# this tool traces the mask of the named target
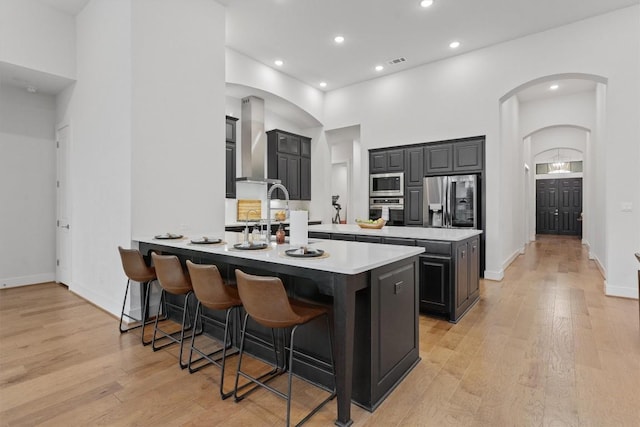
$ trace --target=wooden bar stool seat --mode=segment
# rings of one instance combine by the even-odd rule
[[[155,269],[153,266],[148,266],[139,250],[135,249],[125,249],[119,246],[118,248],[124,272],[127,277],[127,283],[121,313],[119,327],[120,333],[125,333],[133,329],[142,328],[141,335],[141,341],[143,345],[148,345],[152,341],[145,341],[144,336],[144,330],[146,325],[155,321],[148,319],[148,314],[150,291],[150,286],[152,282],[157,280]],[[137,318],[125,312],[127,297],[130,293],[129,291],[131,281],[141,283],[143,291],[143,305],[140,319]],[[125,317],[137,323],[137,325],[123,328],[123,321]]]
[[[191,334],[195,333],[189,312],[189,302],[190,296],[194,293],[189,275],[185,273],[176,255],[160,255],[152,253],[152,258],[156,271],[158,281],[162,289],[158,310],[154,325],[154,331],[152,341],[152,347],[154,351],[161,349],[173,344],[180,344],[179,359],[179,364],[182,370],[188,367],[188,362],[183,363],[182,357],[185,339],[191,338],[191,336],[185,336],[185,332],[191,330]],[[182,319],[180,331],[173,332],[169,332],[158,327],[161,308],[167,316],[167,306],[182,310]],[[184,301],[182,306],[177,305],[167,301],[167,293],[178,296],[184,296]],[[156,342],[163,339],[168,342],[156,346]]]
[[[290,419],[292,391],[292,371],[293,361],[296,354],[303,355],[294,346],[295,335],[297,328],[323,316],[326,322],[330,345],[330,356],[331,360],[329,364],[310,355],[304,354],[305,359],[312,359],[318,369],[333,376],[334,380],[334,389],[327,398],[318,405],[296,425],[300,425],[308,420],[327,403],[335,397],[335,373],[333,359],[333,351],[328,312],[326,307],[305,303],[288,297],[281,279],[277,277],[269,277],[249,275],[236,268],[235,272],[239,294],[246,312],[242,326],[241,333],[240,351],[236,376],[235,397],[238,402],[254,389],[241,396],[237,394],[239,376],[244,377],[253,383],[270,391],[287,401],[286,425],[290,426]],[[287,393],[283,393],[267,384],[267,382],[249,375],[241,370],[247,323],[249,317],[262,326],[273,329],[280,329],[291,328],[289,346],[288,361],[288,382]]]
[[[220,368],[220,395],[223,400],[234,394],[234,390],[224,393],[224,378],[226,358],[237,353],[227,354],[227,350],[232,347],[231,326],[232,315],[242,305],[237,288],[225,285],[218,269],[215,265],[199,265],[187,260],[186,262],[197,303],[194,321],[194,328],[198,330],[198,322],[200,322],[200,330],[204,330],[203,319],[224,328],[223,340],[221,349],[208,353],[196,347],[196,334],[192,334],[188,365],[190,373],[196,372],[204,367],[212,364]],[[202,307],[225,312],[225,323],[221,322],[217,319],[204,314]],[[199,353],[200,357],[194,360],[193,352]]]

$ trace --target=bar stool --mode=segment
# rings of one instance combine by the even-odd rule
[[[242,326],[240,349],[234,395],[237,401],[241,400],[247,393],[241,396],[237,394],[239,377],[241,376],[281,397],[287,401],[286,425],[290,426],[290,420],[292,381],[292,366],[295,354],[303,354],[294,348],[295,333],[298,327],[308,323],[324,315],[329,333],[331,364],[305,354],[305,358],[312,360],[318,364],[331,369],[317,368],[332,375],[335,383],[335,373],[333,359],[333,350],[329,322],[328,311],[325,307],[303,303],[303,302],[288,298],[282,281],[277,277],[266,277],[247,274],[238,269],[235,270],[239,294],[246,312]],[[251,376],[241,370],[241,365],[244,347],[248,316],[259,324],[268,328],[275,329],[291,328],[288,364],[288,385],[286,394],[279,391],[257,378]],[[301,425],[309,419],[336,395],[334,389],[329,396],[300,421],[297,425]]]
[[[142,328],[141,341],[143,345],[149,345],[151,341],[144,341],[144,330],[146,325],[155,322],[152,320],[148,320],[148,312],[150,293],[150,285],[152,281],[157,280],[155,268],[146,264],[140,251],[136,249],[125,249],[119,246],[118,248],[124,272],[127,277],[127,283],[122,308],[119,327],[120,333],[125,333],[133,329]],[[144,292],[144,296],[142,312],[142,318],[138,319],[130,315],[125,313],[125,309],[131,281],[138,282],[143,286]],[[123,328],[123,321],[124,317],[140,323],[135,326]]]
[[[232,315],[242,304],[238,294],[237,288],[225,285],[218,269],[215,265],[199,265],[187,260],[186,262],[197,303],[194,320],[194,330],[198,330],[198,320],[200,324],[200,330],[203,330],[203,318],[224,328],[224,336],[221,349],[210,353],[206,353],[195,346],[196,334],[192,333],[188,365],[190,374],[212,364],[220,368],[221,372],[220,379],[220,395],[223,400],[233,395],[234,390],[224,393],[224,378],[226,357],[233,354],[227,354],[227,350],[232,346],[230,330],[230,320]],[[225,320],[224,324],[218,320],[203,314],[202,306],[212,310],[225,310]],[[199,359],[193,360],[193,351],[200,355]],[[205,363],[196,367],[192,366],[204,359]],[[216,357],[221,354],[220,359]]]
[[[152,341],[152,347],[154,351],[164,348],[175,343],[180,344],[179,359],[179,364],[182,370],[188,367],[188,363],[182,363],[182,357],[185,338],[190,338],[190,336],[185,337],[185,331],[190,329],[192,334],[196,333],[192,328],[192,324],[189,314],[189,298],[193,293],[191,281],[189,277],[184,271],[177,256],[173,255],[159,255],[153,252],[151,255],[156,271],[157,277],[162,289],[158,310],[154,325],[154,331]],[[158,327],[158,322],[161,309],[164,309],[164,313],[168,314],[166,307],[168,306],[177,309],[182,309],[182,317],[181,328],[177,337],[178,331],[171,333],[163,330]],[[184,303],[181,308],[179,305],[167,302],[166,297],[167,293],[178,296],[184,296]],[[165,338],[170,341],[156,347],[156,340]]]

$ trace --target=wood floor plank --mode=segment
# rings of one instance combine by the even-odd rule
[[[640,335],[638,323],[638,301],[603,296],[603,277],[577,238],[542,236],[507,268],[503,282],[480,281],[481,300],[455,325],[435,316],[419,316],[420,363],[373,414],[352,404],[354,426],[640,426]],[[176,346],[156,352],[140,344],[139,330],[121,335],[117,329],[117,320],[60,286],[52,283],[0,290],[0,426],[65,425],[148,426],[283,425],[286,402],[261,389],[239,403],[218,398],[219,370],[211,365],[192,375],[178,367]],[[300,419],[324,394],[296,378],[291,418]],[[332,426],[337,411],[332,401],[308,422],[308,426]],[[236,358],[227,367],[225,385],[233,385]],[[249,358],[246,369],[259,371],[264,365]],[[283,376],[274,382],[283,388]]]

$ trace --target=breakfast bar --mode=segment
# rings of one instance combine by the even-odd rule
[[[337,398],[337,426],[351,425],[350,406],[351,401],[372,412],[393,390],[419,361],[418,324],[418,257],[425,249],[416,247],[330,240],[310,239],[308,247],[324,250],[324,256],[315,258],[290,257],[285,252],[291,248],[289,244],[269,243],[264,250],[243,250],[233,247],[243,239],[240,233],[225,232],[222,242],[214,244],[197,244],[192,242],[203,242],[202,234],[170,240],[160,240],[153,238],[136,238],[140,251],[146,255],[153,251],[177,255],[184,263],[188,258],[197,263],[216,264],[227,281],[234,281],[233,270],[240,268],[253,274],[276,275],[282,279],[291,297],[317,301],[331,306],[334,344],[335,382]],[[313,335],[304,344],[321,358],[327,351],[326,341],[317,338]],[[331,379],[318,377],[313,380],[328,387],[333,387]],[[303,365],[295,368],[296,373],[303,376],[312,375]]]

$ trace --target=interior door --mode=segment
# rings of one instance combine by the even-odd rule
[[[56,254],[56,281],[67,285],[71,285],[71,240],[69,182],[69,126],[64,126],[57,130],[57,180],[56,184],[57,188]]]
[[[536,180],[536,234],[558,234],[558,218],[559,214],[558,205],[558,195],[557,180],[553,179],[546,180]]]

